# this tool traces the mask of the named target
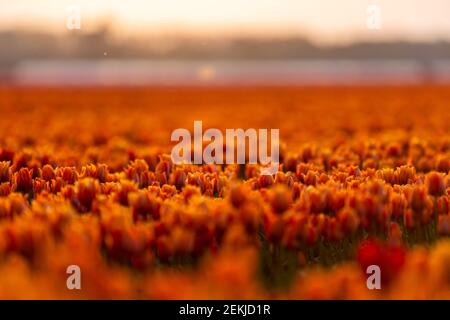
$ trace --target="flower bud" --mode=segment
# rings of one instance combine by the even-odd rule
[[[355,210],[349,207],[344,207],[346,208],[341,209],[338,214],[338,220],[340,224],[342,227],[342,229],[346,235],[350,235],[354,233],[358,229],[360,222],[360,220]]]
[[[244,186],[240,185],[235,185],[231,187],[230,192],[230,201],[232,205],[236,208],[238,208],[242,206],[246,200],[247,196],[246,192],[248,192]]]
[[[430,172],[426,177],[426,183],[428,191],[429,194],[433,196],[438,197],[444,195],[446,191],[445,181],[443,176],[439,173],[435,172]]]
[[[417,213],[419,213],[425,208],[427,200],[427,191],[424,186],[417,186],[415,187],[414,187],[410,196],[410,200],[409,200],[412,210],[416,212]]]
[[[51,165],[46,164],[46,165],[43,166],[42,171],[42,178],[47,182],[55,179],[56,177],[55,173]]]
[[[0,163],[0,183],[6,182],[10,182],[11,176],[12,176],[12,172],[9,164],[11,163],[8,161],[3,161],[1,162]]]
[[[33,192],[33,183],[31,170],[27,168],[21,168],[15,175],[15,191],[20,192],[24,194],[29,194]]]
[[[277,185],[275,188],[271,189],[270,197],[270,201],[272,208],[273,209],[275,213],[280,214],[287,210],[292,204],[292,198],[291,193],[288,188],[283,185]]]
[[[446,215],[439,215],[438,219],[438,223],[437,230],[439,235],[444,236],[449,236],[450,234],[450,217],[447,213]]]

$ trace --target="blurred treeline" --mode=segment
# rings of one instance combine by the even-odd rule
[[[303,37],[258,38],[245,37],[223,38],[175,36],[159,37],[154,36],[116,39],[107,28],[102,28],[94,32],[89,33],[77,31],[71,31],[61,35],[57,35],[43,32],[21,31],[0,31],[0,68],[6,70],[13,67],[19,62],[24,60],[47,59],[105,59],[104,53],[108,52],[108,58],[121,59],[274,59],[350,59],[354,60],[363,59],[412,59],[424,62],[450,58],[450,42],[445,41],[431,42],[416,42],[400,41],[378,42],[358,42],[344,45],[324,46],[316,45]]]

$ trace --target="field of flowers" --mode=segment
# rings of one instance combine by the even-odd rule
[[[179,299],[409,299],[450,299],[450,87],[431,86],[397,87],[234,88],[0,88],[0,299],[34,298]],[[280,128],[280,170],[273,176],[259,176],[257,165],[174,165],[170,157],[170,133],[177,128],[191,129],[194,119],[211,128]],[[81,267],[82,290],[68,290],[66,267],[75,264]],[[380,266],[382,290],[368,290],[366,268],[374,264]]]

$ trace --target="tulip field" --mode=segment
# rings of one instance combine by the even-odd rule
[[[54,88],[0,87],[0,299],[450,299],[450,87],[434,85],[420,86],[326,87],[107,87],[89,88],[67,87]],[[277,128],[280,134],[280,165],[276,175],[260,175],[258,164],[174,164],[169,153],[174,145],[169,136],[175,128],[191,128],[195,120],[202,120],[204,128]],[[66,282],[69,265],[78,265],[81,272],[81,290],[69,290]],[[381,271],[381,289],[370,289],[367,285],[367,267],[377,265]]]

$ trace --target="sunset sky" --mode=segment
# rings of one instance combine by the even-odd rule
[[[103,23],[108,23],[118,36],[177,33],[204,34],[215,36],[230,35],[246,33],[260,36],[287,34],[305,35],[317,42],[344,42],[359,39],[369,40],[392,39],[430,40],[443,39],[450,39],[450,0],[444,0],[322,0],[318,1],[308,0],[121,0],[0,0],[0,29],[9,29],[26,28],[36,30],[42,29],[57,33],[66,32],[65,23],[67,16],[66,8],[70,5],[80,5],[82,17],[82,31],[89,31]],[[377,4],[381,7],[382,28],[378,31],[368,30],[366,26],[367,7],[372,4]]]

